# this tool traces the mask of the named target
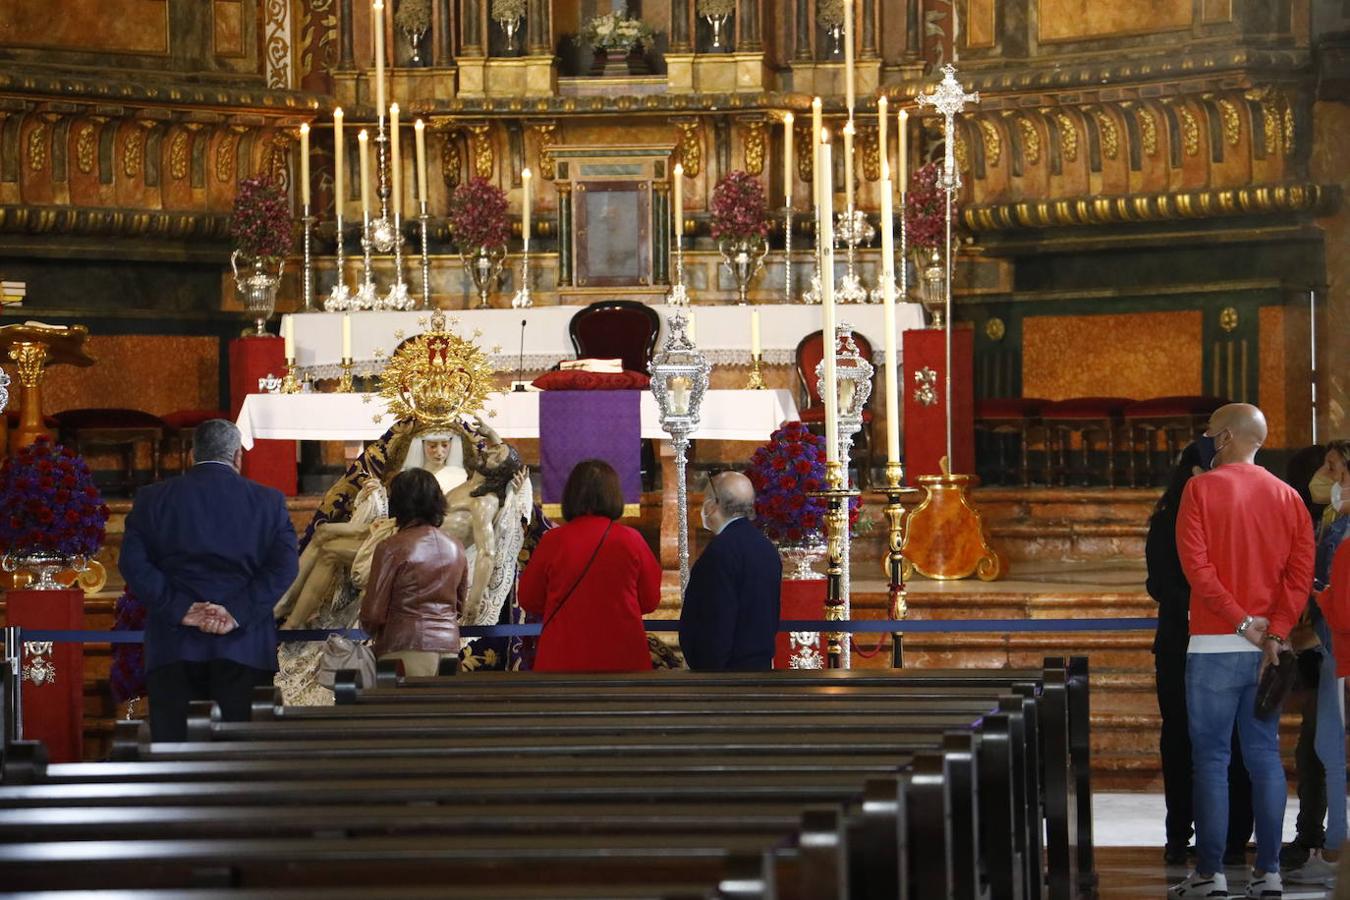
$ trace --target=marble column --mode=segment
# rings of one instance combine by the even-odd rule
[[[439,28],[434,38],[432,64],[436,67],[445,67],[453,65],[454,45],[454,19],[452,13],[452,0],[436,0]]]
[[[483,7],[482,0],[461,0],[462,51],[464,56],[486,56],[486,43],[483,32]]]
[[[753,52],[762,50],[761,33],[761,0],[741,0],[737,17],[737,37],[733,48],[738,52]]]
[[[686,53],[691,51],[692,47],[690,32],[690,0],[671,0],[671,34],[670,51]]]
[[[811,46],[811,39],[813,28],[809,0],[797,0],[796,4],[795,25],[795,42],[794,59],[810,61],[813,57]]]
[[[875,0],[862,0],[862,10],[861,14],[862,28],[862,38],[861,59],[875,59],[878,55],[877,50],[876,27],[876,7]]]
[[[344,70],[354,69],[353,5],[351,0],[340,0],[339,7],[340,29],[340,55],[338,68]]]
[[[551,24],[551,0],[531,0],[527,15],[528,45],[528,51],[530,55],[552,56],[553,46]]]
[[[572,253],[572,190],[570,184],[560,184],[557,189],[558,215],[558,236],[557,240],[558,264],[558,285],[564,287],[572,287],[574,279]]]
[[[920,33],[920,0],[907,0],[906,17],[906,44],[905,59],[912,61],[922,58],[922,49]]]

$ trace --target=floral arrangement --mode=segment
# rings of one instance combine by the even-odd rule
[[[583,24],[577,37],[578,41],[589,46],[595,50],[620,50],[626,52],[639,43],[650,43],[654,36],[654,30],[639,19],[629,17],[626,9],[594,17]]]
[[[449,229],[461,252],[474,254],[481,248],[491,249],[506,246],[509,234],[508,205],[506,193],[483,177],[475,177],[455,190],[449,201]]]
[[[817,0],[817,22],[829,30],[843,25],[845,19],[844,6],[844,0]]]
[[[710,18],[725,18],[731,16],[734,11],[735,5],[734,0],[697,0],[696,11],[699,16]]]
[[[741,170],[734,170],[723,177],[716,185],[712,201],[711,235],[716,240],[753,240],[763,238],[768,234],[770,223],[765,195],[760,180]]]
[[[6,458],[0,466],[0,526],[0,549],[15,555],[36,552],[50,552],[68,556],[93,556],[103,543],[109,510],[103,502],[86,462],[74,450],[51,443],[46,437]]]
[[[807,496],[808,492],[821,490],[825,485],[825,440],[823,436],[812,433],[802,422],[788,422],[772,434],[768,443],[755,450],[746,473],[756,491],[755,511],[757,524],[768,538],[777,543],[795,543],[821,536],[828,505],[824,500]],[[850,500],[850,527],[856,524],[860,509],[860,498]]]
[[[905,200],[905,222],[909,247],[918,250],[930,250],[941,246],[946,241],[946,224],[944,220],[944,213],[946,206],[946,194],[940,183],[941,165],[934,160],[915,170],[911,176]],[[957,220],[957,205],[954,197],[951,211],[953,226]]]
[[[400,0],[394,16],[394,24],[401,30],[407,33],[420,35],[429,30],[431,23],[431,0]]]
[[[230,235],[236,247],[241,253],[260,259],[275,259],[284,257],[290,253],[293,243],[292,218],[288,199],[279,187],[266,177],[242,179],[238,184],[230,221]]]
[[[111,666],[109,676],[110,689],[115,702],[119,704],[147,695],[144,667],[144,645],[139,643],[118,643],[113,645]],[[128,588],[115,602],[113,631],[140,631],[144,629],[147,616],[146,606]]]
[[[524,16],[526,12],[526,0],[492,0],[491,7],[491,17],[498,22],[514,22]]]

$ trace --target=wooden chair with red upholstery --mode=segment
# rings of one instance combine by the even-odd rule
[[[92,450],[110,449],[120,453],[123,461],[122,478],[118,487],[129,494],[140,483],[136,471],[136,449],[142,442],[148,446],[151,469],[151,481],[158,481],[160,474],[160,449],[164,434],[164,421],[159,417],[141,410],[117,408],[89,408],[70,410],[54,414],[62,443],[72,447],[82,455],[88,456]]]
[[[203,410],[189,409],[172,412],[162,417],[165,429],[164,444],[165,451],[177,456],[180,470],[184,472],[190,467],[190,455],[193,445],[196,427],[207,421],[214,419],[229,419],[228,414],[221,410]]]
[[[795,363],[799,386],[798,408],[800,420],[814,432],[824,433],[824,405],[818,389],[816,367],[822,362],[824,354],[823,331],[817,330],[802,338],[795,351]],[[874,461],[873,411],[871,407],[876,396],[875,389],[862,410],[863,425],[855,437],[853,446],[857,457],[861,457],[862,464],[858,466],[860,486],[870,486]],[[873,348],[868,339],[855,330],[853,339],[861,356],[870,363],[873,359]]]
[[[974,407],[974,426],[977,434],[987,435],[997,455],[997,468],[995,473],[999,482],[1007,485],[1009,476],[1013,476],[1025,487],[1030,485],[1030,437],[1037,429],[1044,431],[1040,416],[1041,410],[1049,402],[1041,398],[988,398],[976,400]],[[1006,465],[1006,439],[1016,436],[1019,454],[1016,468]],[[1050,453],[1048,439],[1045,443],[1047,457]]]
[[[1041,417],[1046,429],[1047,454],[1046,475],[1047,484],[1067,484],[1074,475],[1080,476],[1085,484],[1093,484],[1097,474],[1091,461],[1095,438],[1105,453],[1105,468],[1101,480],[1108,486],[1115,487],[1116,456],[1122,429],[1123,410],[1133,402],[1130,398],[1101,396],[1072,398],[1048,403],[1041,410]],[[1079,439],[1082,453],[1082,468],[1074,471],[1070,461],[1075,436]]]
[[[642,302],[626,300],[606,300],[593,303],[575,313],[569,323],[569,334],[577,358],[622,359],[624,369],[649,374],[650,361],[655,349],[661,325],[660,316],[654,308]]]
[[[1167,396],[1132,403],[1123,410],[1126,445],[1129,451],[1129,479],[1132,487],[1138,484],[1137,459],[1140,451],[1144,456],[1145,484],[1154,484],[1155,472],[1154,457],[1159,435],[1163,438],[1163,446],[1168,462],[1161,470],[1165,476],[1181,448],[1204,430],[1211,414],[1228,401],[1220,398],[1204,396]]]

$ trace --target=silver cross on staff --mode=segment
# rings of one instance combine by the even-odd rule
[[[960,187],[960,179],[954,163],[954,116],[962,110],[966,103],[979,103],[979,92],[966,94],[956,77],[956,68],[948,64],[942,67],[943,79],[932,94],[918,94],[917,101],[920,106],[931,106],[944,117],[944,141],[945,147],[942,183],[945,189],[953,191]]]

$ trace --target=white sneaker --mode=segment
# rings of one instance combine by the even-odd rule
[[[1337,870],[1336,866],[1326,860],[1320,850],[1312,849],[1308,859],[1302,866],[1283,872],[1283,876],[1295,884],[1316,885],[1324,887],[1332,887],[1335,882]]]
[[[1193,898],[1221,898],[1225,900],[1229,897],[1226,875],[1221,872],[1208,876],[1200,876],[1198,872],[1192,872],[1185,880],[1170,887],[1168,891],[1168,900],[1193,900]]]
[[[1282,882],[1280,874],[1276,872],[1270,872],[1258,877],[1253,869],[1244,896],[1250,900],[1281,900],[1283,895],[1282,888]]]

